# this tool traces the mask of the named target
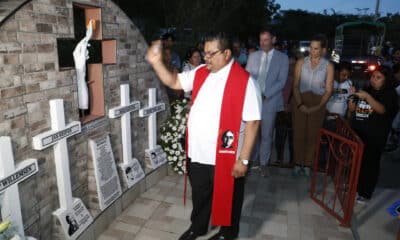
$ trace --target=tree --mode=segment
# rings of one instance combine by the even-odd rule
[[[280,5],[275,3],[275,0],[210,0],[207,1],[201,0],[184,1],[180,0],[153,0],[151,5],[145,0],[114,0],[140,28],[148,40],[155,33],[149,33],[149,31],[154,31],[158,28],[174,27],[179,31],[185,28],[192,28],[196,36],[208,31],[222,31],[229,32],[238,36],[244,38],[251,34],[258,32],[261,26],[269,24],[272,18],[280,8]]]

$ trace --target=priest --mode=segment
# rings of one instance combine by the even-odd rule
[[[233,59],[231,42],[225,33],[210,33],[205,37],[204,56],[205,63],[190,71],[177,74],[169,71],[162,61],[161,41],[153,42],[146,55],[147,61],[151,64],[159,78],[166,86],[177,90],[192,91],[191,107],[187,124],[186,146],[188,159],[187,165],[187,171],[192,189],[192,197],[193,207],[191,215],[191,227],[181,235],[180,240],[192,240],[207,233],[210,216],[212,226],[221,226],[219,232],[209,239],[220,239],[231,240],[237,238],[239,231],[239,224],[244,195],[245,176],[261,118],[261,96],[258,86],[250,75]]]

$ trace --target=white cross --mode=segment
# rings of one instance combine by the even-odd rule
[[[25,239],[22,215],[21,210],[20,198],[18,188],[18,183],[28,178],[38,172],[38,164],[36,159],[28,159],[21,162],[16,166],[14,165],[14,161],[11,142],[11,138],[7,136],[1,136],[0,141],[0,194],[4,194],[3,204],[1,204],[1,215],[3,221],[8,220],[17,227],[19,236]],[[34,237],[26,237],[26,239],[34,240]]]
[[[53,212],[59,219],[64,231],[69,239],[74,239],[93,221],[92,217],[79,198],[72,198],[72,192],[71,188],[68,150],[67,145],[67,138],[79,133],[81,130],[81,125],[79,121],[74,121],[66,125],[65,122],[63,99],[54,99],[49,101],[50,105],[51,130],[40,134],[33,137],[33,148],[36,150],[42,150],[51,146],[53,146],[55,164],[60,208]],[[72,234],[68,234],[68,224],[66,220],[67,215],[69,219],[79,220],[77,224],[79,225]]]
[[[129,93],[129,84],[120,84],[121,98],[121,106],[115,108],[109,109],[109,117],[114,118],[121,117],[121,133],[122,137],[123,157],[123,162],[120,166],[122,170],[125,182],[127,183],[128,188],[130,188],[141,179],[145,176],[142,168],[138,160],[133,157],[132,151],[131,128],[131,112],[136,111],[140,109],[140,102],[138,101],[130,102]]]
[[[149,88],[149,100],[148,107],[144,108],[139,111],[139,117],[148,117],[148,132],[149,136],[148,137],[149,147],[146,151],[146,157],[151,163],[147,164],[149,168],[155,169],[166,161],[166,154],[162,150],[161,146],[156,145],[157,137],[157,132],[156,115],[157,113],[165,110],[165,103],[160,103],[156,104],[156,88]]]
[[[149,149],[153,149],[156,147],[157,135],[156,114],[158,112],[164,111],[165,109],[165,105],[164,103],[160,103],[156,104],[156,89],[154,88],[150,88],[149,91],[149,100],[148,107],[144,108],[139,111],[139,116],[142,117],[148,117],[148,130],[149,134],[148,138],[149,144]]]

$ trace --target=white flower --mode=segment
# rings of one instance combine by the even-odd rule
[[[186,159],[186,155],[184,147],[182,143],[184,136],[185,138],[186,122],[189,110],[189,102],[185,99],[183,100],[177,100],[171,104],[171,109],[173,113],[161,127],[160,145],[162,146],[164,151],[167,156],[168,162],[172,167],[173,170],[179,174],[183,174],[185,170],[184,162]]]

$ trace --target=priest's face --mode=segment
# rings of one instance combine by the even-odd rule
[[[218,39],[213,41],[209,41],[205,42],[204,50],[205,52],[204,58],[206,65],[207,69],[211,72],[217,72],[229,63],[231,59],[231,54],[232,56],[231,50],[227,49],[221,49],[220,46]]]

